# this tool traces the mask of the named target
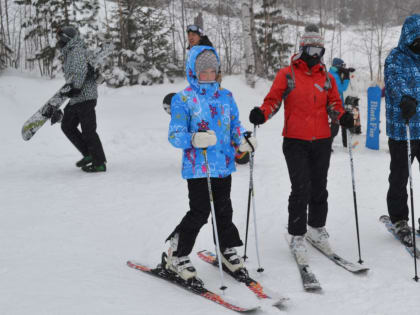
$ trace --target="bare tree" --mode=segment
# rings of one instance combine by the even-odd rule
[[[252,12],[250,7],[250,3],[252,6],[252,1],[247,0],[243,0],[242,5],[242,24],[243,42],[245,58],[245,75],[247,84],[253,88],[255,87],[255,69],[256,71],[255,62],[253,44],[252,37],[251,20],[251,16]]]

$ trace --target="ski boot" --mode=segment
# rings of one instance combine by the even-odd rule
[[[412,232],[411,228],[408,225],[406,220],[402,220],[395,222],[393,225],[393,229],[395,233],[403,244],[409,247],[413,247],[413,243]]]
[[[329,243],[329,235],[325,228],[325,227],[316,228],[309,226],[308,225],[308,230],[306,234],[306,237],[309,241],[328,255],[332,255],[333,253]]]
[[[98,166],[92,165],[94,164],[87,165],[82,167],[82,170],[89,173],[100,172],[106,172],[106,167],[105,163],[103,164]]]
[[[77,162],[76,161],[76,166],[78,167],[82,167],[88,165],[92,163],[92,159],[93,160],[91,155],[87,155],[89,156],[84,156],[82,159]]]
[[[292,235],[290,243],[290,249],[291,251],[294,255],[298,264],[305,265],[309,264],[308,263],[307,250],[306,248],[304,236],[298,235]]]
[[[222,261],[223,269],[229,273],[231,273],[235,278],[239,278],[245,280],[249,278],[249,275],[247,270],[244,266],[243,260],[237,253],[236,249],[232,247],[233,248],[226,248],[221,251],[222,253]]]
[[[195,269],[190,260],[189,256],[182,256],[180,257],[176,256],[177,252],[178,243],[179,235],[177,232],[170,240],[170,247],[168,250],[168,255],[166,260],[166,264],[165,268],[168,270],[173,272],[182,279],[187,282],[191,281],[196,278],[197,273]]]

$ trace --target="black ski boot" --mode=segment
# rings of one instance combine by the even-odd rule
[[[402,243],[409,247],[413,247],[413,243],[412,232],[411,228],[408,225],[406,220],[401,220],[393,224],[393,226],[395,233],[398,237]]]
[[[106,172],[106,165],[104,164],[97,166],[96,166],[92,164],[81,167],[83,168],[82,169],[82,170],[89,173],[100,172]]]
[[[92,159],[93,160],[91,155],[89,155],[82,158],[82,159],[77,162],[76,161],[76,166],[79,167],[83,167],[92,163]]]

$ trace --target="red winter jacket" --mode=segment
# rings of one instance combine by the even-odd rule
[[[299,59],[294,60],[294,55],[292,58],[292,65],[279,70],[268,95],[265,97],[264,102],[260,108],[263,112],[266,120],[272,117],[280,108],[284,93],[288,86],[286,75],[289,74],[289,79],[293,78],[292,67],[294,72],[294,78],[295,86],[288,95],[285,100],[285,120],[283,132],[283,137],[307,140],[313,140],[327,138],[331,136],[328,118],[327,107],[335,114],[338,120],[343,115],[344,110],[336,84],[335,80],[332,75],[325,71],[325,67],[320,64],[313,66],[311,71],[303,60]],[[326,85],[326,75],[330,77],[331,87],[327,90],[323,89]]]

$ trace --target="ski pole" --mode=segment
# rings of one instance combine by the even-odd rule
[[[219,269],[221,281],[221,285],[220,289],[221,289],[223,293],[227,288],[224,283],[224,279],[222,266],[221,253],[220,249],[218,233],[214,206],[214,202],[213,195],[211,185],[210,172],[207,155],[207,148],[204,148],[203,151],[205,162],[207,178],[207,182],[209,194],[210,203],[211,209],[211,213],[213,224],[213,231],[215,236],[216,244],[216,253],[217,253]]]
[[[254,187],[253,177],[254,163],[254,149],[250,154],[250,159],[249,163],[250,167],[250,182],[249,187],[248,204],[247,215],[246,232],[246,236],[244,254],[244,261],[247,257],[246,254],[248,235],[249,224],[250,208],[250,203],[252,199],[254,227],[255,241],[258,267],[257,272],[262,272],[265,270],[261,266],[260,260],[259,249],[258,235],[257,231],[256,212],[255,200]],[[254,137],[256,137],[256,125],[254,125]]]
[[[244,253],[243,258],[245,262],[247,258],[248,258],[246,254],[247,250],[248,237],[249,225],[250,210],[251,202],[252,189],[253,187],[251,180],[253,171],[253,162],[251,166],[251,152],[250,157],[250,162],[249,160],[250,166],[250,179],[248,196],[247,211],[246,225],[245,242]]]
[[[359,229],[358,214],[357,206],[356,193],[355,183],[354,168],[353,158],[352,147],[352,136],[351,132],[347,129],[346,130],[349,141],[348,146],[350,161],[352,180],[353,197],[354,203],[355,216],[356,228],[357,235],[358,249],[359,259],[358,264],[363,264],[363,261],[361,257],[360,235]]]
[[[250,212],[251,206],[251,202],[253,186],[253,152],[251,152],[250,154],[249,152],[250,158],[249,164],[250,166],[250,171],[249,190],[248,197],[247,210],[246,229],[244,253],[243,257],[244,261],[248,258],[246,254],[247,250],[248,237],[249,225]],[[256,131],[256,127],[254,124],[254,134]],[[252,163],[251,161],[252,158]]]
[[[414,253],[414,263],[415,275],[413,279],[417,282],[418,282],[419,278],[417,272],[417,250],[416,243],[415,226],[414,211],[413,190],[412,178],[411,159],[412,156],[411,151],[411,145],[410,141],[411,137],[410,132],[408,121],[407,121],[406,126],[407,138],[407,142],[408,164],[409,177],[410,191],[410,196],[411,210],[412,226]]]

